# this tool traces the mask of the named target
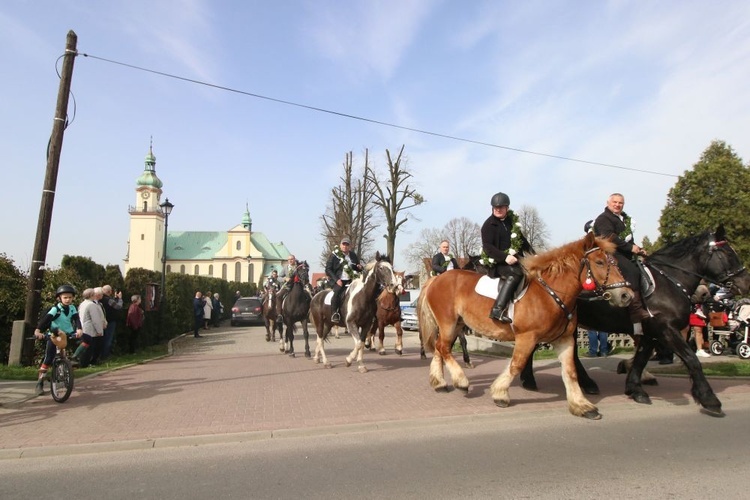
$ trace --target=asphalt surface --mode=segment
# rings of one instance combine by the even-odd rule
[[[434,425],[463,421],[472,417],[515,415],[541,410],[559,412],[560,418],[575,418],[568,412],[559,364],[556,360],[535,363],[539,392],[525,391],[517,378],[510,389],[511,407],[502,409],[493,404],[488,387],[505,368],[509,360],[473,355],[475,368],[465,370],[472,386],[468,392],[435,393],[428,385],[429,360],[420,360],[417,332],[404,332],[404,356],[394,353],[395,332],[387,330],[385,357],[369,351],[364,355],[368,373],[358,373],[356,365],[345,367],[345,358],[354,346],[351,337],[332,338],[325,349],[334,368],[328,369],[304,357],[304,343],[299,329],[295,339],[296,358],[280,353],[277,343],[266,342],[263,327],[219,328],[203,332],[204,338],[180,337],[171,342],[172,355],[153,361],[77,380],[74,392],[65,404],[54,403],[48,391],[41,397],[33,396],[33,382],[0,383],[0,459],[71,454],[267,439],[300,435],[336,434],[384,428],[395,425]],[[600,387],[602,394],[589,397],[606,419],[607,408],[628,404],[638,411],[649,411],[649,406],[636,405],[623,394],[624,376],[616,374],[616,365],[624,356],[582,360]],[[660,377],[658,386],[646,388],[655,405],[667,405],[686,412],[700,411],[691,401],[689,381],[683,377]],[[711,384],[720,399],[750,397],[750,385],[745,379],[711,379]],[[728,358],[723,356],[700,360],[710,363]]]

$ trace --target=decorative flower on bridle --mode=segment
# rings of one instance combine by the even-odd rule
[[[338,258],[340,262],[344,263],[343,270],[346,274],[350,280],[352,280],[360,277],[360,273],[355,269],[351,265],[351,264],[344,254],[342,250],[337,246],[332,253]]]

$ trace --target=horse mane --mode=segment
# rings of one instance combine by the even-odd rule
[[[568,272],[577,272],[581,264],[581,259],[587,250],[586,245],[589,238],[585,237],[580,240],[574,241],[543,253],[524,257],[521,260],[522,265],[524,266],[528,275],[533,278],[539,278],[543,274],[562,274]],[[617,246],[609,239],[596,237],[595,240],[595,245],[608,254],[612,254]]]
[[[648,258],[664,258],[668,260],[677,259],[694,254],[695,248],[699,242],[708,238],[711,232],[709,231],[705,231],[699,235],[687,237],[671,245],[662,248],[652,253]]]

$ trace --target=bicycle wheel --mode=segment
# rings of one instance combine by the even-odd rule
[[[69,398],[74,386],[74,380],[73,371],[71,363],[68,359],[57,358],[54,360],[50,378],[51,394],[54,400],[59,403],[63,403]]]

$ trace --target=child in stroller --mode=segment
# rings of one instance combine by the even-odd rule
[[[720,355],[727,349],[735,353],[742,359],[750,359],[750,344],[748,344],[748,333],[750,333],[750,299],[741,299],[735,303],[728,317],[724,311],[724,321],[722,321],[712,312],[710,321],[713,331],[714,339],[710,346],[711,353],[715,355]]]

